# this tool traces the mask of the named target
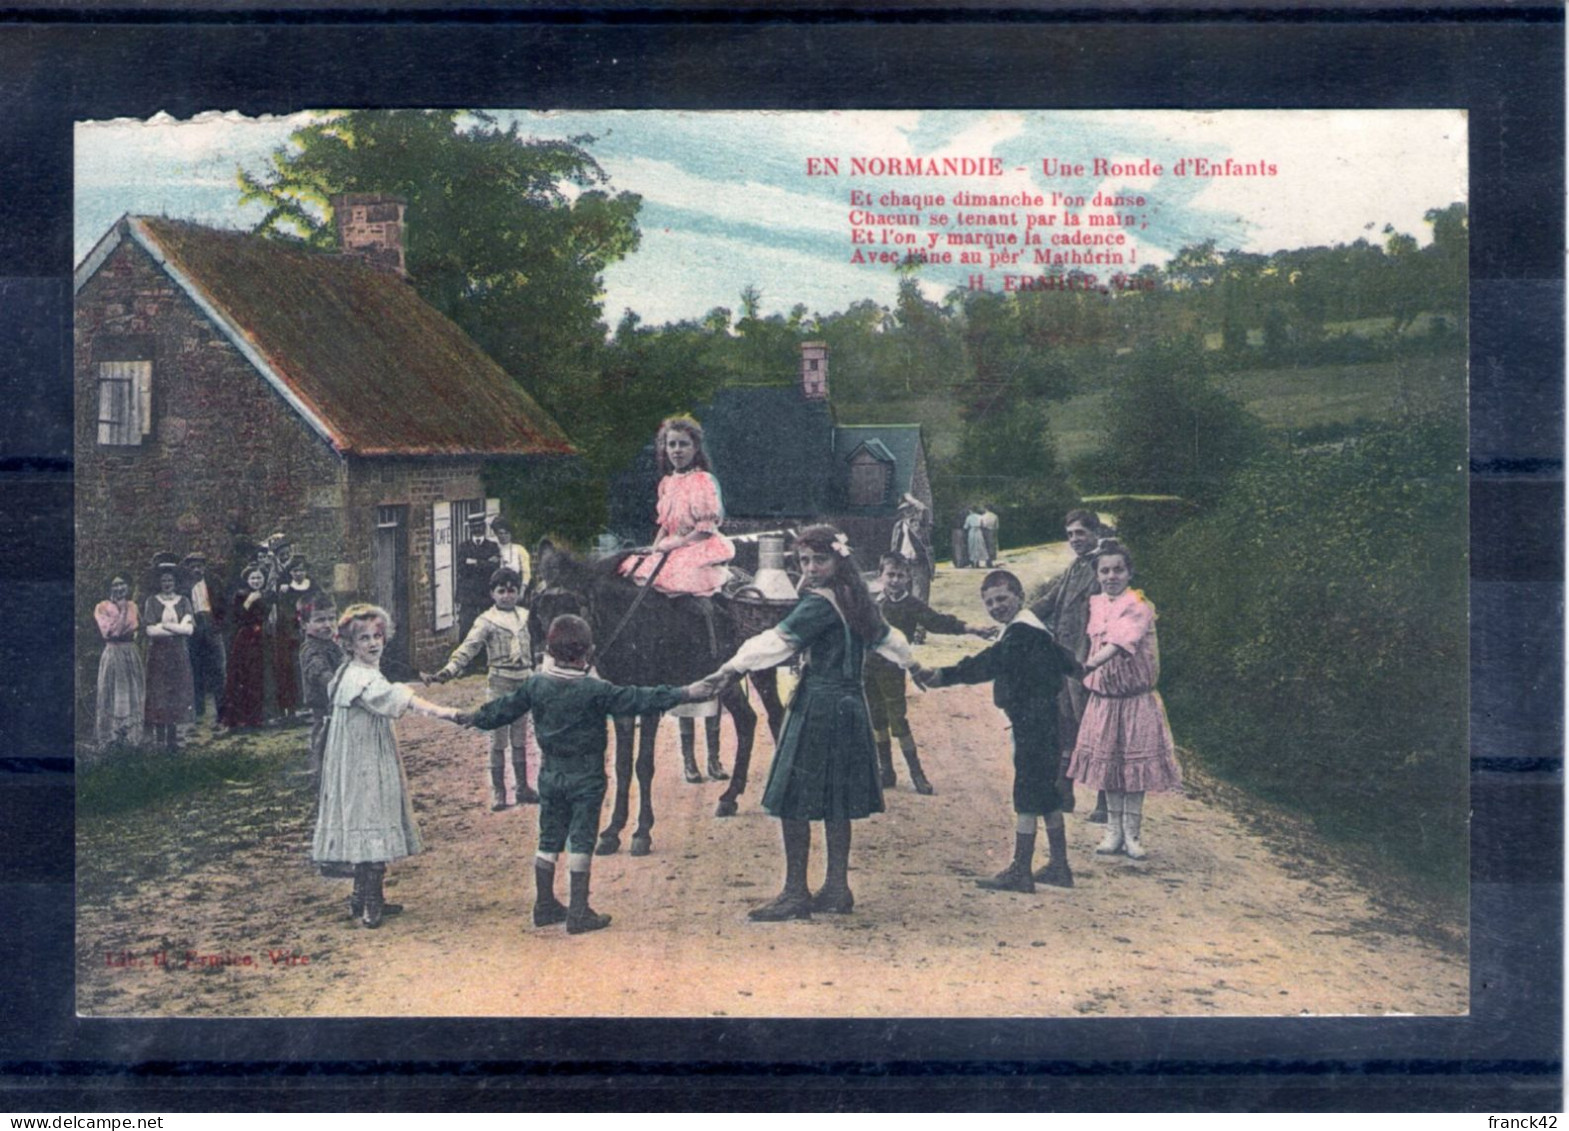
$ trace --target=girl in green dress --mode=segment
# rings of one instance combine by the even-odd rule
[[[794,545],[802,573],[800,601],[777,627],[752,637],[708,680],[720,687],[744,673],[774,666],[804,651],[805,667],[781,730],[762,801],[764,809],[781,820],[787,874],[780,897],[748,913],[756,921],[809,918],[812,912],[849,913],[855,902],[847,881],[852,821],[884,810],[874,739],[863,689],[862,667],[867,650],[873,650],[905,669],[913,663],[905,637],[885,623],[854,564],[845,535],[830,525],[813,525],[800,532]],[[828,869],[823,887],[813,896],[806,882],[810,843],[809,821],[824,821]]]

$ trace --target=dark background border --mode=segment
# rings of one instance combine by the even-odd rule
[[[0,1107],[15,1111],[334,1110],[917,1109],[1561,1111],[1562,858],[1563,29],[1559,9],[1496,9],[1421,18],[1407,10],[1261,14],[948,12],[860,16],[822,11],[770,18],[758,10],[624,12],[273,13],[124,10],[0,15],[0,509],[7,531],[0,554]],[[70,470],[72,121],[232,108],[250,114],[354,105],[629,108],[1170,107],[1463,107],[1470,112],[1472,263],[1472,1015],[1460,1019],[1207,1019],[980,1021],[534,1020],[84,1021],[74,1018],[69,618],[73,617]]]

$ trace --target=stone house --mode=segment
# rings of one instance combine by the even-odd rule
[[[898,503],[908,493],[931,511],[933,501],[921,428],[919,424],[837,424],[829,398],[828,347],[820,341],[801,344],[798,370],[793,380],[727,385],[694,414],[704,428],[706,449],[722,491],[726,534],[737,535],[827,521],[846,531],[862,569],[875,569],[878,556],[889,546]],[[652,530],[657,484],[652,444],[617,482],[612,500],[611,529],[624,539],[645,545]],[[738,550],[738,565],[752,567],[743,551]]]
[[[226,598],[247,546],[280,530],[309,561],[313,578],[345,600],[374,600],[392,612],[398,630],[388,654],[417,666],[436,665],[456,643],[453,546],[471,513],[496,514],[496,500],[486,500],[480,473],[488,461],[564,458],[574,450],[557,424],[454,323],[422,300],[403,275],[403,204],[395,198],[354,195],[335,200],[343,254],[320,253],[289,242],[156,217],[123,216],[75,271],[75,504],[80,666],[90,689],[99,645],[89,613],[115,571],[138,579],[157,551],[206,553],[214,596]]]

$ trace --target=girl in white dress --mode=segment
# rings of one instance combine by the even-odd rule
[[[410,802],[405,772],[391,722],[409,711],[451,721],[459,712],[419,698],[409,685],[391,683],[380,673],[380,658],[395,628],[386,610],[364,603],[347,607],[338,621],[337,638],[349,657],[330,685],[331,717],[323,760],[318,817],[311,856],[319,864],[354,865],[354,887],[350,902],[351,915],[369,928],[380,927],[384,915],[401,911],[403,907],[384,903],[383,883],[387,862],[420,853],[423,847]]]

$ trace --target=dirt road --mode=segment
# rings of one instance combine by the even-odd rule
[[[912,693],[911,719],[936,796],[915,795],[903,772],[882,816],[856,823],[851,880],[858,899],[853,915],[754,925],[745,911],[776,893],[782,870],[777,824],[756,807],[772,746],[761,724],[752,782],[736,818],[711,816],[721,785],[683,782],[673,725],[660,732],[653,855],[595,858],[594,906],[615,916],[611,929],[578,937],[528,926],[535,809],[489,812],[484,802],[485,737],[410,715],[398,727],[428,851],[389,870],[389,895],[408,909],[375,932],[351,924],[343,901],[348,882],[322,879],[306,862],[311,798],[292,769],[186,796],[172,805],[79,827],[78,1010],[86,1015],[924,1016],[1458,1014],[1468,1009],[1464,923],[1439,919],[1364,867],[1338,858],[1299,823],[1203,776],[1187,758],[1188,792],[1147,801],[1144,862],[1093,855],[1101,830],[1079,813],[1068,818],[1074,889],[1041,888],[1034,896],[979,891],[972,880],[1005,866],[1013,844],[1007,733],[985,687]],[[977,571],[939,574],[933,603],[981,624]],[[1066,564],[1062,546],[1003,556],[1031,583]],[[947,662],[979,642],[938,636],[921,649],[926,663]],[[479,676],[433,690],[433,698],[466,705],[484,699]],[[815,830],[812,878],[822,875],[821,829]]]

